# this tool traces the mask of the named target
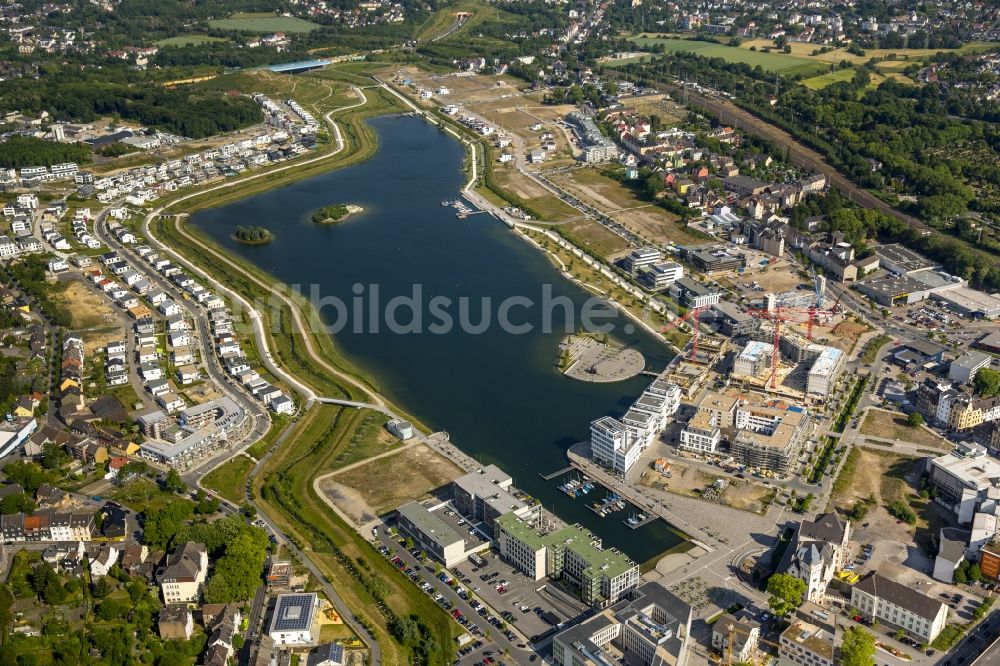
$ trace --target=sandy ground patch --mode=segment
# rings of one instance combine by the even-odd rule
[[[399,454],[376,459],[325,479],[321,485],[323,489],[340,508],[351,517],[365,522],[410,500],[424,498],[433,490],[446,484],[461,475],[462,471],[454,464],[425,445],[420,444],[408,448]],[[373,484],[372,479],[383,480]]]
[[[719,478],[723,478],[723,475],[715,476],[697,468],[679,463],[675,459],[670,466],[671,476],[668,478],[653,470],[644,471],[639,481],[645,488],[652,488],[690,497],[701,498],[703,491],[711,486]],[[760,513],[766,512],[775,491],[747,482],[731,481],[717,500],[704,500],[713,501],[732,508]]]
[[[64,290],[55,297],[69,308],[73,319],[73,326],[77,329],[93,329],[110,326],[118,321],[118,316],[111,306],[107,298],[89,289],[81,281],[73,280],[66,283]]]

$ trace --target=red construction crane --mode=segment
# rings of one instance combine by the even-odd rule
[[[691,343],[691,347],[690,360],[696,360],[699,335],[699,322],[700,312],[703,308],[694,307],[687,314],[677,317],[658,329],[661,334],[677,326],[682,322],[687,321],[693,332]]]
[[[752,308],[747,310],[747,314],[756,318],[772,321],[773,327],[773,343],[771,365],[771,390],[776,389],[779,354],[781,322],[807,323],[807,337],[811,342],[813,325],[818,316],[831,316],[836,313],[835,310],[820,310],[815,307],[800,308],[776,306],[772,309],[762,308]]]

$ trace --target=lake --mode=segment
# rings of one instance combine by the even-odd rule
[[[488,214],[473,215],[461,220],[441,201],[455,199],[465,179],[461,169],[465,150],[456,140],[416,117],[384,116],[369,121],[378,135],[380,149],[371,160],[193,215],[192,223],[222,246],[254,263],[285,283],[315,290],[324,300],[320,312],[333,327],[334,344],[378,386],[381,393],[434,429],[448,431],[454,444],[483,463],[495,463],[512,475],[516,484],[567,521],[581,523],[641,563],[682,542],[682,538],[661,520],[634,531],[623,525],[624,512],[601,519],[584,506],[603,491],[575,501],[556,489],[561,479],[545,482],[538,475],[566,467],[566,447],[589,437],[589,421],[609,413],[620,416],[651,380],[643,376],[616,383],[586,383],[564,377],[556,366],[560,339],[578,327],[582,310],[595,307],[590,294],[563,278],[546,257]],[[614,337],[644,353],[649,368],[662,369],[672,355],[669,349],[613,312],[596,322],[614,325]],[[308,218],[316,208],[341,203],[361,205],[366,211],[338,225],[317,225]],[[266,226],[276,236],[272,243],[254,246],[242,245],[231,237],[237,226]],[[416,291],[420,308],[406,306]],[[444,314],[458,325],[445,327]]]

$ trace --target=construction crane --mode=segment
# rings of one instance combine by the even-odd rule
[[[771,321],[773,326],[773,346],[772,351],[770,388],[774,391],[777,387],[777,373],[779,356],[781,322],[797,323],[805,323],[807,327],[807,339],[811,341],[812,337],[813,324],[818,316],[831,316],[836,313],[832,310],[820,310],[814,307],[804,308],[781,307],[776,305],[771,301],[763,308],[751,308],[747,310],[747,314],[756,318]]]
[[[688,313],[672,320],[659,329],[659,333],[663,334],[667,331],[678,326],[682,322],[686,321],[692,330],[690,360],[696,360],[699,335],[699,322],[700,312],[705,308],[695,307],[690,309]]]

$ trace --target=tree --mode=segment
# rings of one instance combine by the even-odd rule
[[[913,428],[917,428],[923,425],[924,419],[922,415],[918,412],[912,412],[907,419],[907,423],[909,427]]]
[[[994,370],[990,368],[981,368],[975,375],[973,381],[974,388],[979,395],[983,397],[991,397],[1000,393],[1000,371]]]
[[[181,478],[176,469],[170,469],[167,474],[163,482],[163,488],[168,491],[181,493],[187,490],[187,485]]]
[[[768,579],[767,592],[772,595],[769,600],[769,605],[779,617],[785,615],[799,606],[802,602],[806,589],[806,582],[794,576],[786,574],[775,574]]]
[[[980,567],[978,563],[973,563],[969,566],[967,575],[970,582],[979,583],[982,579],[982,575]]]
[[[956,569],[953,575],[953,583],[957,585],[964,584],[968,582],[966,571],[960,566],[960,567]]]
[[[844,634],[841,649],[840,663],[844,666],[871,666],[875,661],[875,636],[857,625],[847,628]]]

